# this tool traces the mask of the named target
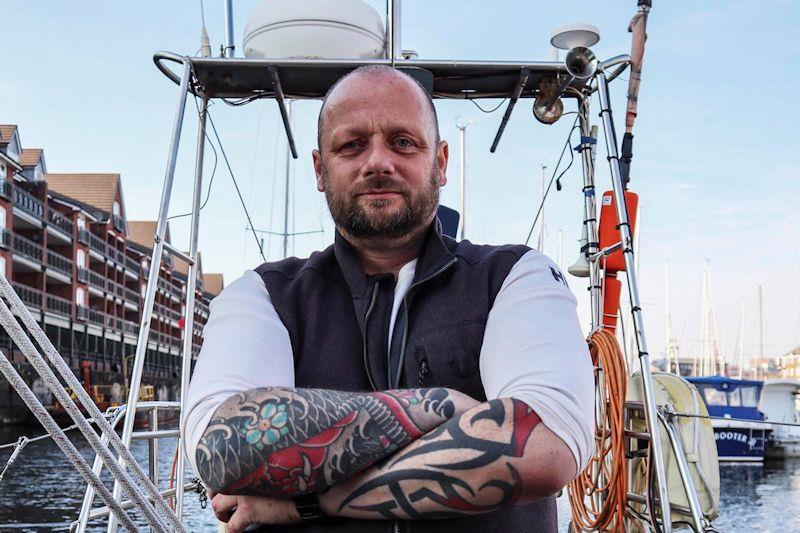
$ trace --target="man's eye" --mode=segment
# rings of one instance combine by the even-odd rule
[[[414,146],[414,142],[407,138],[399,138],[395,140],[395,144],[400,147],[403,148],[410,148]]]
[[[358,148],[361,144],[357,141],[350,141],[346,143],[344,143],[341,147],[341,149],[346,150],[350,150]]]

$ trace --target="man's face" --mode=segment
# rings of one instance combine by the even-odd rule
[[[374,244],[390,244],[425,227],[432,221],[438,205],[439,188],[446,183],[447,145],[443,141],[437,145],[433,118],[421,90],[410,81],[396,75],[361,75],[342,82],[328,99],[320,150],[313,153],[318,189],[324,192],[334,221],[339,228],[356,239],[369,241]]]

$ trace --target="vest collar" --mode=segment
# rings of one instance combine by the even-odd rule
[[[441,224],[437,216],[431,225],[425,237],[421,252],[417,258],[417,263],[413,284],[422,282],[438,273],[454,260],[455,256],[448,248],[443,237]],[[372,276],[367,276],[352,245],[336,229],[334,245],[334,254],[354,298],[364,298],[371,285],[370,281],[387,274],[379,274]]]

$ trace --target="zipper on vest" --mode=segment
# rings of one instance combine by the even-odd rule
[[[403,301],[403,311],[404,315],[403,326],[403,333],[398,364],[398,370],[396,379],[395,388],[399,388],[403,369],[408,336],[408,308],[407,303],[411,294],[413,289],[423,283],[437,276],[446,270],[455,263],[457,262],[457,258],[453,258],[453,259],[429,276],[416,282],[410,286]]]
[[[363,350],[363,362],[369,383],[373,391],[378,391],[372,376],[368,358],[368,348],[367,339],[368,321],[377,299],[378,289],[379,282],[375,282],[373,286],[373,292],[371,302],[365,314],[364,325],[362,332]]]

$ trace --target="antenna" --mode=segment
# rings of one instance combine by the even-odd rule
[[[228,58],[233,58],[235,49],[233,31],[233,15],[232,0],[225,0],[224,5],[225,31],[225,45],[222,51],[222,56]]]

